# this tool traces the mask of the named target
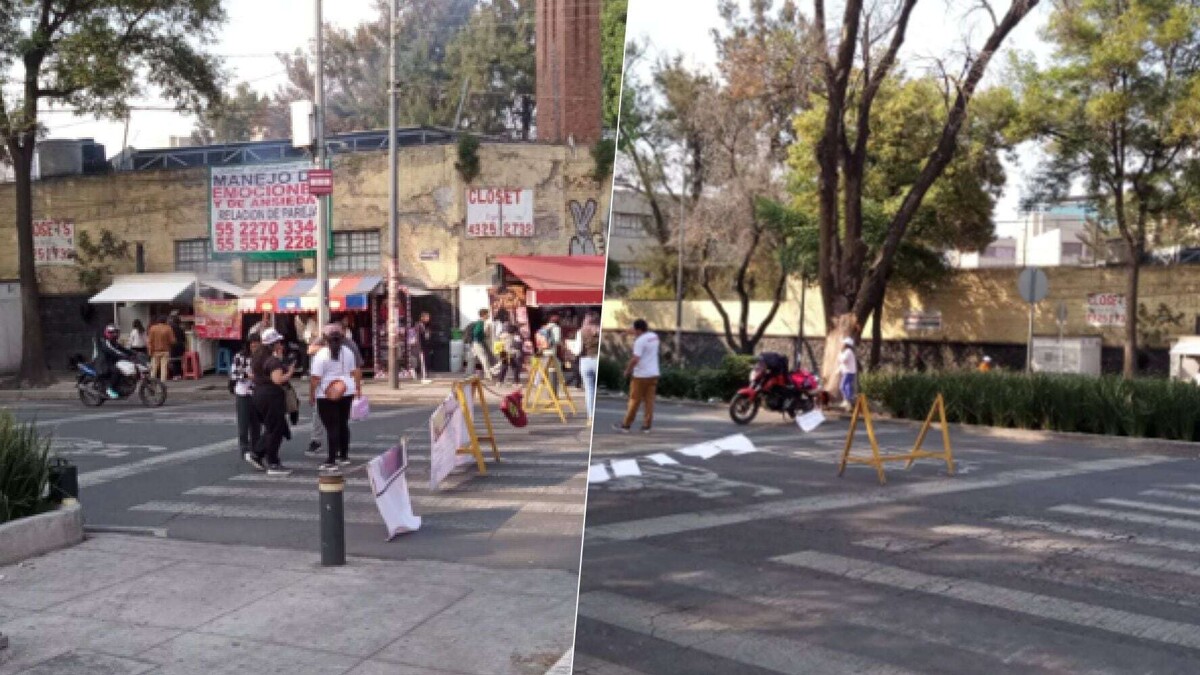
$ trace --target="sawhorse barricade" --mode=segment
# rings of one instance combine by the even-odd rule
[[[484,395],[484,387],[477,376],[453,383],[451,388],[462,413],[468,436],[467,440],[468,444],[457,449],[457,454],[468,454],[474,456],[480,475],[487,475],[487,470],[479,441],[486,441],[490,443],[494,458],[498,463],[501,459],[496,442],[494,429],[492,425],[487,402]],[[479,404],[481,412],[487,431],[487,435],[480,435],[476,430],[472,413],[471,394]]]
[[[866,397],[859,395],[852,413],[848,434],[839,467],[838,476],[842,476],[848,463],[864,464],[875,467],[880,484],[887,484],[883,464],[887,462],[906,461],[905,470],[909,469],[918,458],[937,458],[946,461],[948,475],[954,475],[955,470],[943,396],[938,394],[922,427],[911,452],[899,455],[885,455],[881,453],[877,440]],[[851,456],[850,453],[860,417],[864,419],[871,450],[871,456]],[[934,414],[938,414],[943,440],[943,449],[940,453],[922,449],[923,443],[934,421]]]
[[[555,412],[563,423],[567,422],[564,410],[564,401],[572,415],[577,415],[578,411],[566,385],[562,365],[556,355],[542,356],[534,355],[530,363],[529,375],[524,395],[524,406],[527,413]]]

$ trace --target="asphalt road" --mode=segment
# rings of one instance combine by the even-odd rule
[[[852,465],[840,479],[836,467],[848,421],[834,418],[809,435],[771,414],[739,429],[721,409],[661,404],[652,435],[623,435],[609,429],[622,403],[609,400],[599,405],[591,462],[616,470],[610,460],[636,459],[641,475],[612,478],[589,489],[574,672],[580,675],[830,673],[1200,673],[1200,465],[1192,448],[1137,448],[1118,443],[1005,439],[956,427],[951,435],[959,472],[951,478],[940,461],[925,459],[906,472],[901,464],[888,464],[888,485],[880,486],[872,468]],[[758,452],[734,455],[726,451],[706,459],[677,452],[681,447],[745,431]],[[878,423],[881,445],[893,451],[911,448],[918,430],[906,423]],[[661,466],[644,456],[662,452],[678,463]],[[941,436],[931,435],[925,446],[936,448]],[[868,448],[860,434],[857,451]]]
[[[481,477],[473,467],[444,481],[438,492],[428,486],[430,404],[395,407],[373,405],[370,419],[351,424],[351,459],[345,496],[347,554],[359,556],[447,561],[514,568],[543,568],[578,571],[589,431],[581,413],[566,425],[545,415],[533,417],[528,428],[515,429],[497,413],[493,414],[502,460],[497,466],[486,451],[490,474]],[[324,458],[309,458],[302,453],[309,443],[308,408],[303,405],[301,424],[281,451],[284,463],[295,470],[290,477],[269,477],[244,463],[237,449],[233,399],[226,402],[173,404],[150,410],[135,402],[111,402],[96,410],[73,402],[26,402],[5,406],[21,419],[33,420],[53,434],[53,451],[78,465],[86,523],[89,528],[198,541],[298,549],[320,555],[317,466]],[[410,458],[407,478],[416,513],[424,519],[420,530],[389,541],[367,482],[364,463],[398,441],[407,435]]]

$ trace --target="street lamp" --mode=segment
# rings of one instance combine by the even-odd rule
[[[316,143],[316,164],[318,168],[325,169],[327,164],[327,150],[325,146],[325,118],[324,113],[325,103],[323,69],[324,62],[322,20],[322,0],[315,0],[316,65],[314,76],[314,91],[316,102],[314,114]],[[316,235],[316,269],[319,292],[318,313],[319,323],[323,326],[329,322],[328,251],[327,215],[328,197],[318,196],[317,230]]]
[[[390,252],[387,284],[388,302],[388,369],[389,386],[393,389],[399,389],[398,356],[399,311],[398,284],[398,162],[396,142],[397,112],[397,42],[396,27],[397,0],[390,0],[389,11],[389,51],[390,71],[388,97],[389,101],[388,147],[389,159],[389,222]]]

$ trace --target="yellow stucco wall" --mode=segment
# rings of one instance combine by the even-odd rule
[[[897,290],[889,293],[884,316],[884,339],[921,339],[956,342],[1025,343],[1028,320],[1028,305],[1020,299],[1016,284],[1019,269],[958,271],[944,285],[923,291]],[[1068,336],[1101,335],[1106,346],[1123,345],[1124,328],[1094,328],[1085,322],[1087,296],[1091,293],[1124,293],[1126,272],[1123,268],[1062,268],[1045,268],[1049,281],[1049,296],[1035,307],[1035,334],[1058,335],[1055,311],[1060,301],[1067,305],[1068,317],[1064,333]],[[1200,311],[1200,266],[1142,268],[1139,302],[1153,312],[1161,302],[1184,316],[1180,327],[1167,330],[1167,338],[1193,334]],[[675,328],[675,302],[660,302],[610,300],[605,303],[604,328],[625,327],[639,315],[662,331]],[[720,315],[707,299],[684,302],[683,330],[723,333]],[[766,334],[774,336],[796,336],[800,311],[799,286],[794,283]],[[909,333],[904,330],[903,321],[906,311],[941,311],[943,327],[939,332]],[[810,287],[806,295],[805,332],[812,337],[825,334],[819,290]],[[766,302],[753,302],[749,312],[752,329],[762,321],[771,306]],[[726,308],[736,325],[738,303],[727,303]],[[869,322],[863,332],[870,332]]]
[[[486,270],[488,256],[508,254],[561,255],[604,251],[602,233],[607,230],[610,184],[592,180],[593,162],[589,153],[554,144],[483,144],[479,150],[482,173],[471,186],[534,189],[536,236],[529,238],[465,239],[466,187],[454,167],[457,149],[452,144],[409,147],[399,149],[399,217],[401,273],[433,287],[447,287]],[[125,241],[144,243],[146,272],[174,271],[174,241],[208,237],[207,168],[147,171],[48,179],[34,183],[34,218],[72,220],[78,229],[96,237],[106,228]],[[334,162],[333,227],[335,231],[375,229],[382,231],[381,251],[388,251],[388,169],[386,152],[338,155]],[[0,279],[17,279],[14,185],[0,185]],[[73,266],[47,266],[37,268],[43,294],[63,294],[80,292]],[[134,272],[132,258],[115,266],[114,273]],[[421,251],[437,251],[437,260],[421,260]],[[234,281],[242,281],[240,262],[234,261]],[[314,269],[310,260],[304,269]]]

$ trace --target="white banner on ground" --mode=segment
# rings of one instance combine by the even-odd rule
[[[466,444],[468,436],[465,419],[458,401],[451,394],[441,403],[430,418],[430,437],[431,441],[430,460],[430,490],[438,490],[438,484],[454,471],[456,467],[463,463],[456,452]],[[470,462],[469,456],[463,455],[464,460]]]
[[[390,540],[400,534],[416,531],[421,527],[421,518],[413,513],[405,473],[407,465],[407,451],[406,440],[402,440],[400,444],[391,448],[369,462],[367,466],[368,477],[376,503],[384,520]]]
[[[826,419],[821,410],[813,408],[813,410],[796,417],[797,426],[806,433],[814,430],[822,424]]]

